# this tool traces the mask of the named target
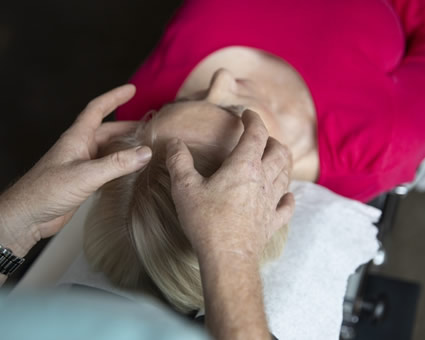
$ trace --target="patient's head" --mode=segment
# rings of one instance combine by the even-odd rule
[[[221,107],[208,99],[210,90],[194,100],[180,101],[165,106],[148,122],[141,122],[137,130],[112,142],[107,153],[143,144],[152,147],[152,159],[145,169],[113,181],[104,185],[86,223],[84,248],[87,258],[94,268],[103,272],[113,283],[125,288],[140,290],[157,291],[179,311],[187,312],[203,308],[203,298],[199,267],[195,253],[180,226],[171,196],[170,178],[165,163],[165,145],[170,138],[179,137],[185,141],[193,155],[195,167],[205,178],[212,175],[235,146],[243,130],[237,107]],[[263,262],[278,256],[282,251],[287,231],[287,227],[283,227],[272,237],[263,255]]]
[[[269,131],[269,134],[279,140],[282,139],[280,116],[274,112],[275,104],[269,97],[269,89],[264,87],[263,83],[255,80],[237,78],[229,71],[225,69],[219,69],[213,75],[208,88],[188,95],[179,99],[172,103],[164,106],[158,113],[154,113],[155,119],[153,128],[158,139],[170,139],[175,136],[188,143],[192,142],[207,145],[217,145],[228,150],[232,150],[243,131],[243,126],[239,118],[244,110],[248,108],[258,113]],[[279,97],[285,97],[281,93]]]

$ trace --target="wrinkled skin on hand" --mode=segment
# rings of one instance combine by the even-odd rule
[[[292,194],[288,192],[289,179],[292,166],[292,159],[289,150],[274,139],[268,136],[268,132],[260,118],[256,113],[246,110],[242,118],[245,130],[238,144],[216,173],[208,178],[202,177],[194,168],[192,155],[182,141],[174,140],[167,145],[167,166],[170,173],[172,185],[172,193],[179,219],[186,234],[198,255],[203,252],[231,252],[242,256],[259,258],[267,242],[276,230],[289,222],[294,210],[294,199]]]
[[[108,155],[98,158],[99,151],[110,139],[133,129],[137,126],[138,122],[114,122],[102,123],[102,120],[118,106],[128,101],[135,94],[135,87],[131,85],[124,85],[109,92],[91,101],[68,130],[64,132],[60,138],[33,168],[0,197],[0,242],[7,243],[15,246],[15,253],[25,254],[39,239],[51,236],[58,232],[82,203],[94,192],[105,183],[116,178],[138,170],[147,164],[151,155],[150,149],[146,147],[139,147]]]

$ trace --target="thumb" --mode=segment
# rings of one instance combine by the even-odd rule
[[[132,173],[140,169],[149,163],[152,155],[151,149],[145,146],[140,146],[128,149],[119,151],[98,159],[87,162],[85,171],[86,173],[85,177],[89,179],[90,185],[93,186],[90,191],[95,191],[104,184],[119,177]]]
[[[182,187],[186,187],[192,184],[199,183],[202,179],[202,177],[197,171],[194,167],[194,163],[193,158],[188,148],[181,140],[177,139],[172,139],[167,145],[167,155],[166,164],[170,175],[172,186]]]

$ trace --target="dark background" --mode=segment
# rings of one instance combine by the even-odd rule
[[[154,47],[161,35],[165,25],[182,1],[104,0],[78,0],[68,1],[46,0],[35,1],[26,0],[22,1],[0,1],[0,106],[1,110],[0,133],[0,193],[34,165],[37,161],[72,123],[76,116],[90,100],[108,90],[125,83]],[[8,281],[9,286],[13,285],[24,273],[47,242],[46,240],[39,243],[26,257],[26,262]]]
[[[32,166],[70,125],[76,116],[92,98],[114,87],[125,83],[152,49],[160,36],[165,24],[182,1],[113,0],[75,0],[71,1],[45,0],[33,1],[0,1],[0,105],[2,118],[0,125],[0,192]],[[423,245],[425,238],[425,195],[413,192],[402,202],[393,233],[386,241],[389,250],[387,263],[377,271],[392,277],[425,283],[425,249]],[[422,294],[415,330],[415,339],[425,339],[425,298]],[[43,245],[41,244],[28,255],[27,267]],[[8,281],[11,286],[22,274],[25,269]]]
[[[182,1],[104,0],[79,0],[67,1],[47,0],[31,1],[0,1],[0,104],[2,119],[0,126],[1,163],[0,170],[0,191],[32,166],[59,137],[90,99],[114,87],[125,83],[158,41],[165,24]]]

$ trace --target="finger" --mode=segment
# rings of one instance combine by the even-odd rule
[[[290,220],[293,215],[295,208],[295,201],[294,197],[292,193],[288,192],[281,199],[277,206],[276,212],[278,217],[278,222],[277,229],[281,226],[288,224]]]
[[[274,181],[279,175],[284,168],[289,174],[289,169],[291,165],[291,159],[292,157],[288,148],[280,143],[275,138],[270,137],[267,142],[266,148],[265,148],[262,160],[263,164],[263,168],[267,177],[270,181]]]
[[[245,110],[242,116],[242,120],[245,129],[238,143],[235,148],[232,152],[229,158],[241,158],[250,160],[254,161],[256,160],[260,160],[263,155],[264,151],[269,135],[267,129],[258,114],[250,110]]]
[[[93,129],[97,129],[101,124],[103,119],[113,111],[120,105],[124,104],[134,96],[136,90],[134,85],[130,84],[126,84],[110,91],[98,97],[91,101],[77,118],[75,125],[77,127],[81,127]]]
[[[280,202],[282,197],[288,192],[288,187],[290,182],[289,173],[287,169],[282,169],[281,171],[276,178],[273,183],[273,187],[275,198],[276,204],[280,204],[278,203]]]
[[[102,124],[96,131],[95,140],[97,145],[101,148],[108,144],[113,138],[124,135],[132,131],[135,131],[140,123],[136,121],[121,121],[117,122],[107,122]]]
[[[166,164],[169,171],[172,185],[172,187],[182,188],[198,183],[202,180],[202,177],[194,167],[194,163],[193,158],[190,152],[187,147],[182,141],[177,139],[172,139],[167,145],[167,155]]]
[[[152,154],[150,148],[144,146],[140,146],[129,149],[116,152],[95,160],[85,162],[80,165],[79,174],[89,188],[83,188],[89,195],[106,183],[122,176],[127,175],[141,169],[141,168],[149,163]]]

